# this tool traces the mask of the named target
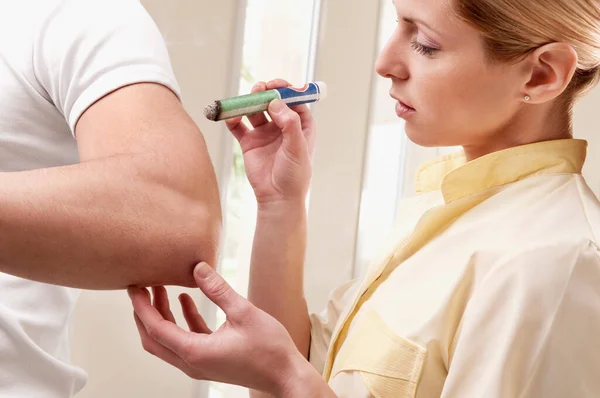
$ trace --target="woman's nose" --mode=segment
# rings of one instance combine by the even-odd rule
[[[395,78],[404,79],[408,78],[408,70],[404,58],[402,44],[398,37],[398,32],[396,31],[388,41],[376,60],[375,69],[379,75],[385,78]]]

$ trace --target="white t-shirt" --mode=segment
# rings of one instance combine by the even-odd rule
[[[78,153],[73,131],[78,119],[89,106],[106,94],[126,85],[141,82],[152,82],[165,85],[179,95],[179,88],[173,74],[165,43],[154,22],[138,0],[21,0],[0,2],[0,172],[13,172],[78,163]],[[71,396],[82,388],[86,380],[86,372],[69,364],[69,322],[78,292],[77,290],[34,282],[0,273],[0,398],[62,398]],[[102,339],[102,330],[97,337]]]

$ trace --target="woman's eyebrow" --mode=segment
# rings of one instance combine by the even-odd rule
[[[423,21],[418,19],[413,18],[403,17],[402,20],[408,23],[413,24],[420,25],[424,26],[430,30],[441,36],[443,36],[439,31],[431,27],[430,25]]]

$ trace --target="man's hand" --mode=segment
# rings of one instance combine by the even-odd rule
[[[170,310],[166,292],[163,287],[154,288],[154,304],[150,303],[150,294],[144,289],[130,287],[129,292],[135,311],[135,318],[143,345],[147,351],[178,368],[194,379],[215,381],[243,386],[271,394],[277,397],[335,396],[316,371],[299,352],[284,327],[276,320],[239,295],[208,265],[201,263],[195,268],[194,275],[196,282],[205,295],[225,312],[228,320],[217,330],[212,332],[207,326],[190,297],[186,293],[180,296],[183,313],[189,327],[190,333],[178,327]]]

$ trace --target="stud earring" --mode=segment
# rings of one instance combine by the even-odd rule
[[[529,101],[531,99],[529,95],[525,95],[525,101]]]

